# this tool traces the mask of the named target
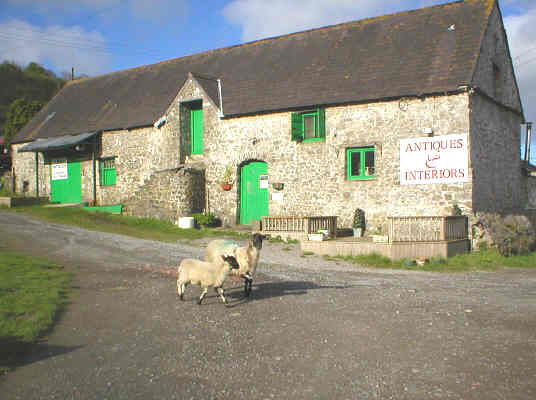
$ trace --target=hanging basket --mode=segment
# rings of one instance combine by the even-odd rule
[[[222,190],[227,191],[231,190],[232,188],[232,184],[226,183],[222,183],[221,186]]]

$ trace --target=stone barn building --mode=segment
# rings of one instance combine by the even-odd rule
[[[350,227],[355,208],[364,209],[369,227],[381,226],[392,216],[449,216],[456,205],[464,213],[519,211],[535,205],[531,179],[520,156],[520,132],[524,117],[498,1],[494,0],[463,0],[447,4],[320,28],[210,51],[68,83],[13,139],[13,165],[17,190],[50,197],[52,201],[101,205],[122,204],[127,214],[172,220],[198,212],[211,212],[227,226],[252,223],[264,216],[338,216],[338,227]]]

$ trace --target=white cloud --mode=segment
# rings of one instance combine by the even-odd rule
[[[323,26],[376,16],[386,13],[407,9],[409,1],[397,0],[303,0],[299,1],[293,0],[232,0],[223,10],[223,15],[228,22],[242,26],[242,40],[247,41],[300,31]]]
[[[90,11],[94,16],[103,20],[116,21],[116,17],[124,17],[128,15],[137,19],[146,20],[156,22],[169,22],[174,18],[179,18],[183,16],[187,13],[189,0],[91,0],[6,0],[9,4],[17,6],[28,7],[41,14],[52,17],[60,15],[68,15],[79,14]]]
[[[37,62],[58,71],[70,71],[73,66],[76,74],[96,75],[109,70],[110,60],[106,48],[106,41],[100,33],[86,31],[79,27],[71,27],[51,26],[44,29],[19,20],[11,20],[0,24],[0,52],[3,60],[12,61],[24,66],[30,62]]]

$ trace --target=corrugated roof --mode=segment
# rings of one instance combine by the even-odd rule
[[[66,85],[16,137],[14,141],[23,141],[41,137],[52,137],[85,132],[126,128],[153,124],[168,108],[187,78],[188,73],[192,73],[215,102],[219,103],[215,80],[201,81],[200,75],[221,78],[225,116],[240,115],[326,104],[339,104],[457,90],[459,85],[470,85],[480,50],[481,43],[495,0],[466,0],[453,3],[326,27],[201,53],[164,62],[72,82]],[[52,118],[45,120],[53,112],[57,114]]]
[[[17,152],[41,152],[54,150],[61,149],[74,146],[92,137],[98,133],[96,132],[91,132],[77,135],[68,135],[59,137],[47,138],[49,139],[41,138],[36,140],[20,148],[19,148]]]

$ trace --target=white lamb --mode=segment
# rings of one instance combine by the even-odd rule
[[[238,243],[228,240],[214,240],[210,242],[206,249],[205,260],[213,262],[222,256],[233,255],[238,263],[239,268],[231,271],[232,275],[237,275],[243,278],[245,284],[244,291],[246,296],[249,296],[252,288],[253,275],[255,274],[259,258],[263,240],[267,236],[257,233],[249,236],[248,247],[241,247]]]
[[[222,256],[212,262],[208,262],[195,259],[186,259],[182,260],[178,268],[177,293],[181,300],[184,300],[184,293],[185,289],[188,284],[198,284],[202,290],[198,303],[200,305],[208,290],[208,286],[213,286],[215,290],[220,296],[224,304],[227,301],[224,295],[223,284],[228,275],[232,269],[238,269],[238,263],[234,256]]]

